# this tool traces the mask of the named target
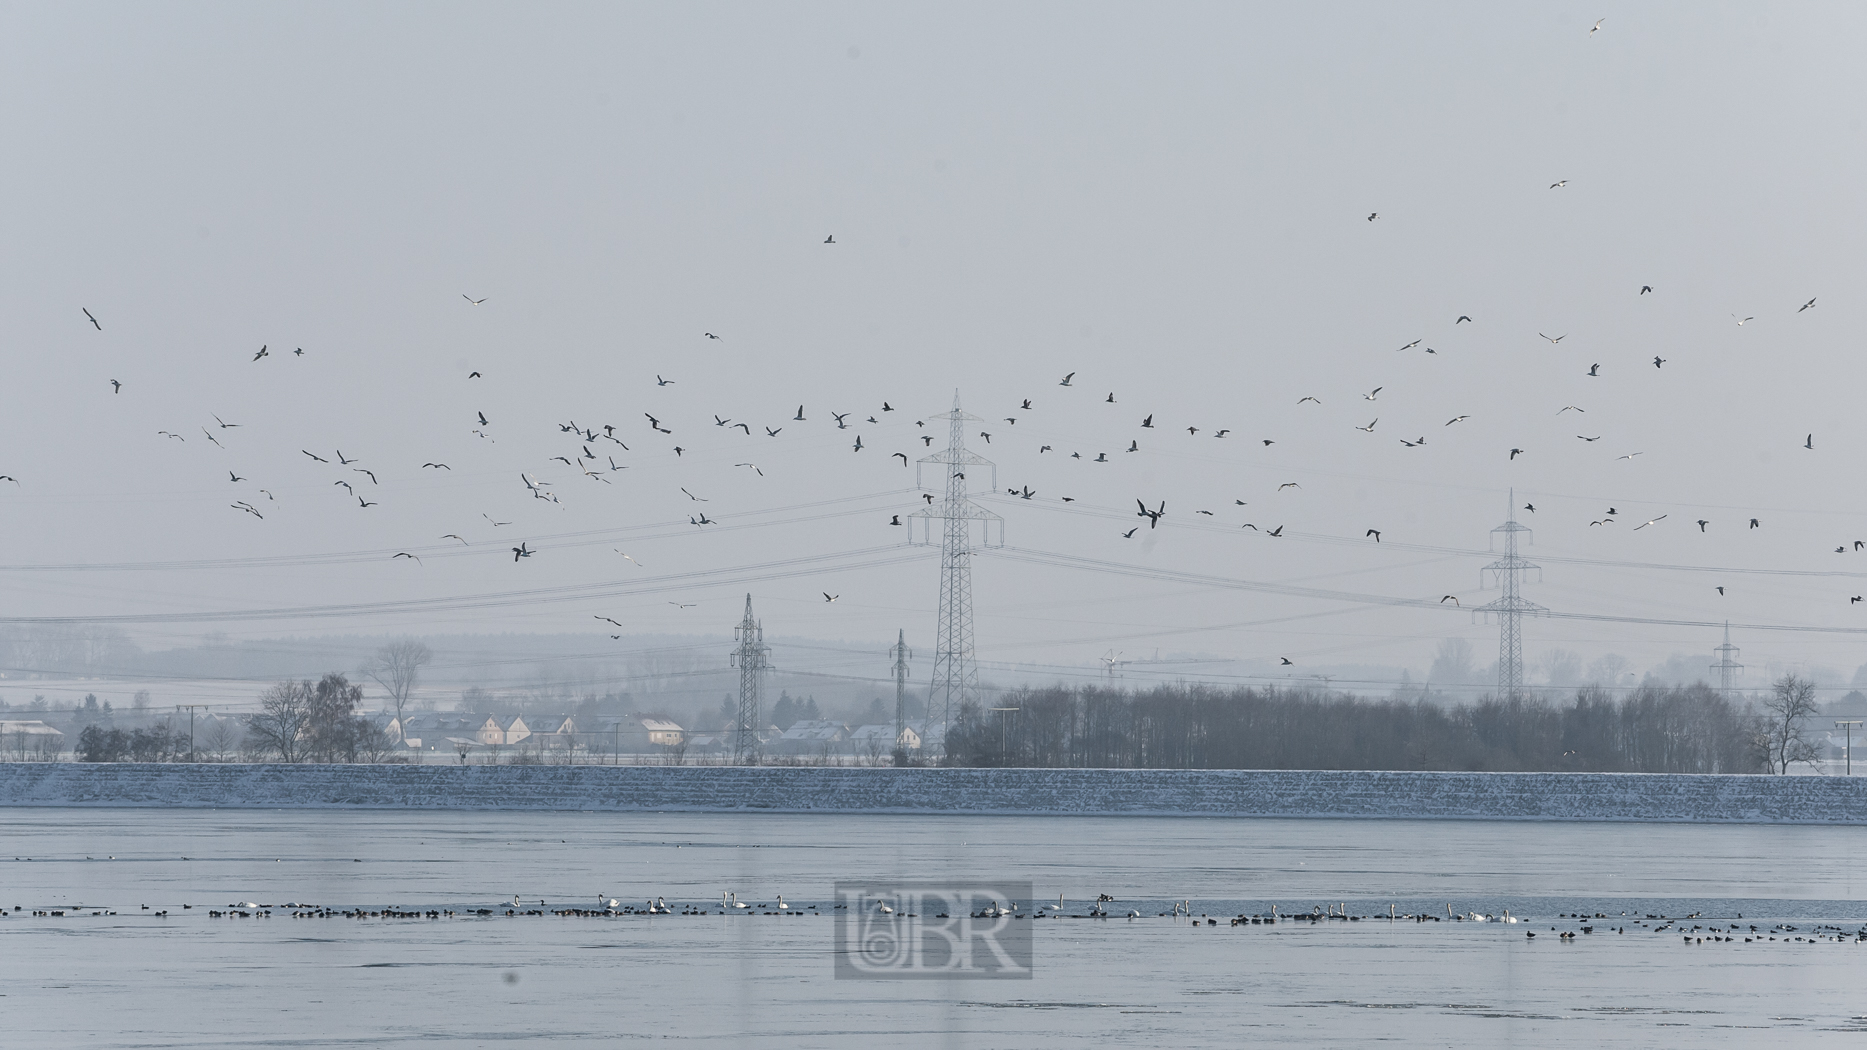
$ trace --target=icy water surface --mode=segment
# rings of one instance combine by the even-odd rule
[[[1858,1045],[1867,1033],[1867,954],[1855,859],[1867,845],[1867,828],[1122,818],[0,809],[0,1045],[114,1047],[603,1044],[658,1040],[705,1046],[828,1047],[1335,1046],[1582,1047]],[[1034,978],[1022,981],[833,981],[832,882],[863,879],[1027,880],[1035,887],[1021,914],[1064,898],[1062,915],[1034,921]],[[707,914],[551,915],[613,898],[638,908],[653,897]],[[1342,904],[1358,919],[1231,926],[1235,914],[1305,913]],[[1524,922],[1448,922],[1446,913],[1504,914]],[[1217,926],[1160,914],[1181,899]],[[382,910],[456,912],[444,918],[382,918]],[[1083,918],[1098,893],[1113,897],[1106,919]],[[722,891],[754,907],[719,914]],[[305,904],[352,914],[307,919]],[[1389,908],[1437,922],[1385,920]]]

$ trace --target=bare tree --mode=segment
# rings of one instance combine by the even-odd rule
[[[237,742],[234,732],[234,721],[225,717],[214,719],[205,732],[203,741],[208,751],[217,762],[225,762],[229,753],[233,750]]]
[[[420,669],[432,660],[432,652],[424,643],[410,639],[403,639],[381,647],[360,672],[379,684],[388,694],[398,725],[398,743],[405,742],[405,735],[400,730],[409,701],[418,679]]]
[[[301,762],[305,759],[312,723],[313,686],[309,681],[284,681],[270,688],[260,697],[261,711],[247,718],[248,742],[253,752],[263,755],[277,755],[281,761],[289,763]]]
[[[1821,753],[1819,746],[1807,736],[1808,723],[1818,712],[1813,681],[1789,674],[1773,683],[1772,691],[1760,701],[1766,713],[1762,716],[1761,739],[1769,765],[1781,775],[1786,774],[1792,763],[1817,761]]]

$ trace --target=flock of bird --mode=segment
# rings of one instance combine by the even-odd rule
[[[755,444],[808,429],[846,433],[848,454],[876,456],[880,440],[901,430],[864,431],[898,412],[892,401],[879,398],[875,409],[810,411],[804,403],[762,419],[741,419],[713,413],[710,419],[684,419],[672,408],[658,408],[621,423],[567,420],[507,422],[477,407],[463,406],[459,425],[473,437],[493,444],[511,426],[550,432],[562,446],[532,469],[518,471],[511,484],[526,498],[561,505],[572,496],[566,484],[607,485],[644,455],[672,456],[678,462],[691,450],[691,432],[707,429]],[[988,446],[1023,440],[1053,401],[1082,413],[1094,402],[1105,415],[1101,428],[1111,440],[1100,448],[1062,448],[1055,437],[1028,438],[1037,455],[1100,465],[1171,442],[1238,441],[1269,449],[1282,439],[1274,434],[1243,435],[1242,424],[1220,425],[1197,419],[1177,420],[1146,406],[1130,415],[1118,390],[1101,387],[1089,391],[1077,369],[1060,375],[1050,396],[1013,397],[1004,413],[965,435]],[[1348,392],[1314,391],[1291,399],[1299,410],[1324,413],[1338,399],[1373,407],[1345,422],[1368,440],[1389,440],[1410,451],[1447,444],[1474,413],[1455,413],[1428,432],[1393,432],[1394,396],[1383,384]],[[300,448],[301,455],[325,470],[329,491],[365,514],[390,498],[378,465],[338,449]],[[261,523],[282,510],[260,469],[227,469],[228,509]],[[1233,496],[1227,508],[1193,508],[1190,516],[1213,518],[1250,506],[1230,523],[1273,540],[1286,536],[1275,506]],[[216,415],[195,430],[157,430],[160,439],[184,444],[195,440],[225,452],[238,446],[247,421],[229,421]],[[1151,533],[1171,518],[1168,502],[1157,496],[1134,496],[1138,523],[1117,532],[1122,539],[1133,540],[1144,528]],[[683,484],[689,526],[703,530],[721,523],[706,506],[711,500]],[[303,346],[275,355],[264,342],[245,362],[261,368],[308,355]],[[915,454],[927,454],[942,435],[928,424],[946,416],[914,420]],[[1593,360],[1580,375],[1612,384],[1621,364]],[[1610,506],[1586,520],[1589,528],[1628,527],[1617,508]],[[1483,311],[1450,311],[1450,330],[1482,327]],[[1396,344],[1394,353],[1441,354],[1425,335]],[[1548,451],[1514,444],[1495,450],[1507,463]],[[529,541],[501,545],[518,564],[540,553]],[[451,474],[455,466],[439,458],[418,457],[420,473]],[[736,456],[732,466],[759,478],[767,476],[756,455]],[[1630,525],[1630,532],[1663,527],[1679,519],[1665,512]],[[1040,493],[1028,482],[1003,489],[1005,497],[1034,501]],[[1362,539],[1381,544],[1385,528],[1381,522],[1362,522]],[[1642,300],[1662,294],[1653,284],[1630,282],[1629,293]],[[914,464],[908,450],[890,449],[883,454],[905,470]],[[1563,404],[1554,415],[1590,419],[1583,404]],[[1820,297],[1811,296],[1783,313],[1792,317],[1816,308]],[[106,330],[98,314],[83,306],[82,322],[100,333]],[[464,527],[437,537],[473,547]],[[682,377],[655,374],[654,390],[677,386]],[[1838,554],[1863,550],[1863,541],[1849,538],[1833,549]],[[555,463],[567,469],[576,481],[546,480]],[[419,553],[401,549],[389,559],[422,565]],[[491,297],[462,294],[467,309],[483,308]],[[1553,347],[1562,345],[1569,333],[1535,332]],[[905,528],[904,514],[888,512],[885,527]],[[483,512],[480,517],[494,530],[513,524]],[[1694,522],[1702,534],[1722,523],[1698,516]],[[1277,484],[1273,496],[1302,488],[1297,480]],[[1749,531],[1764,527],[1758,516],[1737,519]],[[1591,446],[1604,435],[1577,432],[1574,439]],[[1730,315],[1738,327],[1757,321],[1758,314]],[[1638,449],[1621,452],[1613,461],[1632,461],[1645,453]],[[1562,177],[1547,185],[1550,192],[1565,191],[1571,180]],[[1649,364],[1663,371],[1671,359],[1654,353]],[[483,371],[463,369],[466,382],[483,382]],[[1798,444],[1806,453],[1816,450],[1812,431]],[[109,393],[120,397],[127,386],[113,377]],[[720,333],[703,331],[700,340],[725,342]],[[920,494],[929,507],[939,498],[935,490]],[[26,485],[16,475],[0,475],[0,481]],[[832,234],[821,241],[828,251],[839,242]],[[824,589],[823,600],[832,604],[841,596]],[[618,548],[616,553],[639,567],[641,562]],[[1066,504],[1079,501],[1076,495],[1052,497]],[[1522,512],[1536,514],[1535,503],[1524,503]],[[1381,213],[1371,210],[1365,221],[1377,222]],[[1440,601],[1458,603],[1457,595],[1446,595]],[[696,603],[671,601],[680,610]]]

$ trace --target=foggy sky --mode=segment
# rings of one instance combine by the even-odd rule
[[[1472,617],[1486,548],[1513,486],[1543,574],[1524,596],[1562,612],[1643,619],[1867,629],[1865,498],[1859,488],[1863,237],[1862,9],[1845,5],[1258,6],[450,5],[37,5],[0,11],[0,221],[6,408],[0,415],[5,617],[171,616],[124,626],[146,647],[309,633],[615,630],[675,634],[729,631],[749,590],[769,630],[880,651],[897,633],[932,654],[938,558],[890,549],[923,489],[891,453],[920,457],[957,389],[974,415],[967,442],[995,462],[1011,546],[1152,569],[1426,602],[1457,594],[1463,612],[1248,591],[978,555],[974,583],[980,659],[1090,666],[1106,651],[1186,650],[1312,668],[1343,664],[1426,667],[1439,640],[1459,635],[1491,660],[1497,631]],[[1653,662],[1719,642],[1705,627],[1547,619],[1525,626],[1528,658],[1556,646]],[[1746,663],[1853,667],[1867,659],[1860,634],[1740,631]],[[580,453],[566,422],[618,428],[608,485],[551,460]],[[364,607],[332,617],[197,622],[201,614],[333,605]],[[680,575],[822,557],[808,572]],[[672,588],[594,596],[565,590],[670,578]],[[1169,505],[1159,530],[1133,515],[1135,499]],[[560,504],[529,498],[519,473],[549,482]]]

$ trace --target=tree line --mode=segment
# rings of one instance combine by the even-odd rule
[[[1121,691],[1098,687],[1017,689],[1001,695],[989,709],[971,706],[947,733],[948,762],[972,766],[1245,769],[1312,769],[1702,773],[1783,772],[1818,753],[1807,732],[1815,711],[1812,685],[1790,676],[1757,703],[1734,701],[1702,683],[1688,686],[1645,685],[1620,698],[1589,686],[1562,700],[1487,698],[1468,705],[1444,706],[1423,700],[1371,699],[1307,688],[1218,688],[1200,685]]]

